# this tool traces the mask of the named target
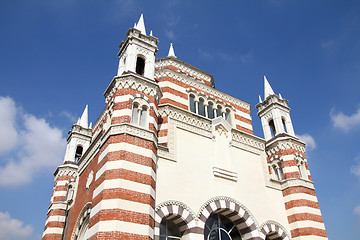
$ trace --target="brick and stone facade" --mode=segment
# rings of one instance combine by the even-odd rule
[[[118,72],[105,91],[105,108],[93,126],[88,125],[87,108],[69,133],[68,144],[63,164],[55,171],[55,183],[42,239],[63,240],[98,239],[182,239],[186,240],[219,239],[244,239],[327,239],[325,228],[305,155],[305,144],[296,137],[292,125],[287,100],[275,95],[265,78],[265,99],[256,106],[263,126],[265,139],[254,136],[249,104],[215,89],[212,75],[178,59],[171,44],[168,57],[156,59],[158,39],[146,32],[142,15],[139,22],[127,32],[127,39],[120,44]]]

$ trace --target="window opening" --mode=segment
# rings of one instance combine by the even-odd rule
[[[144,75],[145,61],[142,57],[137,57],[136,68],[136,73],[141,74],[139,75]]]
[[[269,125],[271,129],[272,135],[273,138],[276,134],[276,131],[274,123],[275,122],[271,119],[269,122]]]
[[[147,107],[145,106],[143,106],[140,114],[140,126],[145,127],[146,127],[147,110]]]
[[[194,113],[196,112],[196,110],[195,97],[192,95],[191,94],[189,99],[190,105],[190,111]]]
[[[205,117],[205,110],[204,99],[200,98],[198,105],[198,114]]]
[[[138,123],[139,106],[137,103],[136,103],[133,104],[132,117],[132,121],[131,121],[132,123],[137,125]]]
[[[181,239],[181,234],[179,229],[177,225],[173,221],[169,219],[169,220],[165,218],[165,219],[162,220],[160,224],[160,234],[159,239],[162,240],[170,240]],[[174,216],[173,214],[172,216]]]
[[[137,125],[144,127],[146,127],[147,121],[148,111],[148,107],[144,105],[140,107],[138,103],[135,102],[133,105],[131,122],[132,124]]]
[[[231,124],[231,114],[229,113],[231,113],[229,109],[226,109],[225,116],[225,120],[228,121],[229,124]]]
[[[222,107],[219,105],[218,104],[216,111],[216,117],[218,117],[222,116]]]
[[[241,235],[233,222],[228,218],[222,215],[218,214],[213,214],[206,220],[205,224],[204,235],[204,240],[242,240]]]
[[[210,119],[214,119],[214,112],[213,103],[209,102],[208,107],[207,105],[208,116]]]
[[[78,162],[80,159],[82,155],[83,149],[83,147],[79,145],[80,146],[77,146],[75,154],[75,162]]]
[[[282,122],[285,134],[286,133],[287,133],[286,125],[285,120],[286,119],[282,118]]]

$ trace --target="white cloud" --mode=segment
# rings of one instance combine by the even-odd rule
[[[305,133],[306,134],[298,135],[296,136],[302,141],[306,143],[306,146],[307,150],[311,151],[312,150],[316,148],[316,143],[314,138],[310,135]]]
[[[360,216],[360,206],[359,204],[356,208],[355,206],[354,213],[355,214],[359,216]]]
[[[208,52],[204,50],[200,49],[198,50],[199,58],[200,58],[204,60],[208,60],[206,61],[212,60],[213,56],[212,58],[212,55]]]
[[[171,40],[175,40],[175,34],[173,30],[165,30],[165,35]]]
[[[343,130],[344,132],[348,132],[350,130],[355,128],[356,127],[360,126],[360,108],[358,108],[358,109],[354,114],[350,115],[345,115],[345,114],[341,112],[337,113],[336,114],[333,108],[330,112],[330,117],[334,128],[337,128]]]
[[[16,144],[18,139],[18,135],[16,130],[15,128],[15,124],[16,110],[15,103],[11,98],[7,97],[0,97],[0,155],[1,155],[9,151],[14,148]]]
[[[360,156],[359,156],[354,159],[358,162],[356,163],[358,164],[351,166],[351,173],[359,177],[360,177]]]
[[[18,144],[5,157],[2,161],[0,167],[0,186],[16,186],[27,183],[32,181],[33,178],[43,170],[52,170],[62,162],[62,159],[66,145],[66,140],[62,135],[62,131],[56,127],[52,127],[42,118],[37,118],[30,114],[23,113],[13,104],[5,111],[11,112],[16,111],[16,118],[11,118],[12,122],[8,124],[15,125],[15,122],[18,122],[18,129],[14,132],[18,137]],[[0,145],[2,145],[5,139],[1,139]]]
[[[62,111],[60,114],[60,116],[64,117],[70,121],[71,123],[75,123],[77,120],[77,118],[72,114],[66,111]]]
[[[24,226],[23,222],[19,220],[11,218],[11,217],[8,212],[4,212],[6,213],[0,212],[0,239],[5,240],[10,240],[27,239],[31,236],[33,231],[33,227],[29,225]]]

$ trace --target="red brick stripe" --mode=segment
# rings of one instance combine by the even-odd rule
[[[316,196],[315,191],[315,190],[300,186],[298,187],[291,187],[284,190],[283,191],[283,196],[285,196],[296,193],[301,193],[310,194],[308,195]]]
[[[290,223],[301,221],[309,220],[311,221],[323,223],[323,221],[322,216],[314,214],[308,213],[296,213],[298,214],[294,214],[289,216],[288,217],[289,224]]]
[[[162,87],[161,89],[163,93],[166,92],[168,92],[174,95],[182,98],[186,100],[188,99],[188,95],[179,91],[176,90],[169,87]]]
[[[327,237],[326,230],[314,228],[312,227],[307,227],[305,228],[299,228],[292,230],[291,229],[291,234],[292,238],[294,238],[300,236],[305,236],[312,235],[324,237]]]
[[[113,231],[111,232],[99,232],[90,237],[88,240],[99,240],[97,239],[106,240],[120,239],[123,240],[150,240],[154,239],[148,236],[135,234],[121,232],[119,231]]]
[[[318,202],[316,202],[308,200],[302,199],[298,199],[300,200],[292,200],[288,202],[285,203],[285,206],[286,210],[296,207],[301,207],[305,206],[317,209],[320,209]]]

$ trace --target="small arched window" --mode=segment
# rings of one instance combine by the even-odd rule
[[[133,105],[131,121],[132,124],[147,128],[148,118],[148,106],[146,105],[145,104],[146,101],[142,99],[139,101],[143,101],[144,103],[140,105],[140,103],[138,102],[134,102]]]
[[[282,118],[282,122],[285,134],[286,133],[288,132],[286,128],[286,123],[285,118]]]
[[[75,162],[78,162],[80,159],[82,155],[83,149],[84,148],[80,145],[78,145],[76,149],[75,156]]]
[[[160,224],[160,240],[170,240],[181,239],[181,234],[179,229],[177,225],[171,220],[166,218],[162,220]],[[173,216],[175,215],[170,215]]]
[[[141,74],[139,75],[144,75],[145,63],[145,62],[144,58],[143,58],[139,56],[137,57],[136,66],[136,73]]]
[[[216,117],[221,117],[222,115],[222,107],[219,105],[218,104],[216,111]]]
[[[196,113],[196,109],[195,96],[191,94],[189,97],[189,101],[190,109],[191,112]]]
[[[274,137],[276,135],[276,131],[275,126],[273,119],[272,118],[269,122],[269,125],[271,129],[272,136]]]
[[[204,99],[202,98],[199,99],[198,108],[198,114],[205,117],[205,110]]]
[[[231,220],[228,218],[222,215],[218,214],[214,213],[216,214],[211,214],[205,223],[204,236],[204,240],[241,240],[242,238],[240,233],[237,228],[235,223]]]
[[[213,119],[214,119],[214,112],[213,103],[211,102],[210,101],[207,107],[208,114],[208,118]]]
[[[228,109],[226,109],[225,115],[225,119],[231,126],[231,111]]]

